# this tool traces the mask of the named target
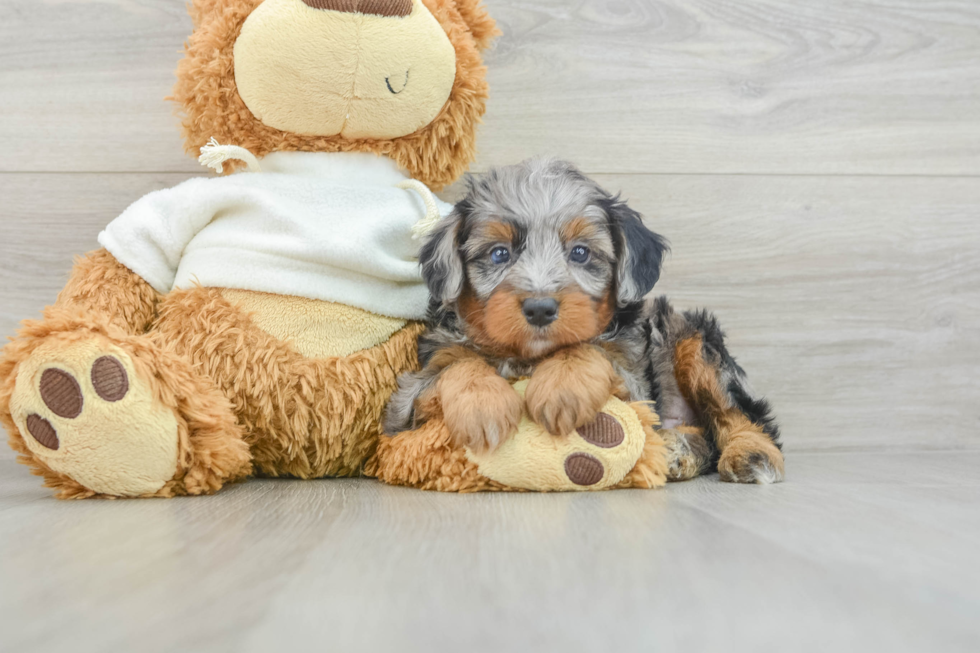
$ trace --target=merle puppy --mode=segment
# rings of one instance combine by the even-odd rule
[[[421,371],[403,375],[386,411],[385,427],[389,435],[414,428],[438,409],[457,444],[480,450],[493,448],[515,431],[525,408],[532,419],[555,436],[591,422],[611,394],[628,401],[655,400],[670,454],[670,480],[684,480],[717,469],[725,481],[767,483],[782,480],[784,466],[775,424],[766,401],[752,397],[742,370],[729,355],[715,317],[704,311],[678,313],[663,297],[643,301],[659,278],[667,241],[645,227],[639,214],[563,160],[531,160],[470,178],[468,194],[429,236],[420,253],[422,273],[432,295],[427,330],[419,341]],[[523,400],[509,383],[520,378],[530,378]]]

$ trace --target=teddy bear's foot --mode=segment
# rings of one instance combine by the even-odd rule
[[[120,349],[89,340],[67,343],[54,341],[42,344],[19,368],[10,406],[13,419],[31,453],[49,468],[72,479],[95,493],[119,496],[134,496],[155,493],[174,477],[177,470],[178,428],[174,411],[156,402],[148,385],[136,374],[132,359]]]
[[[387,483],[431,490],[459,492],[492,491],[575,491],[617,488],[654,488],[666,484],[667,457],[663,441],[654,427],[660,420],[645,402],[628,404],[614,397],[608,399],[594,419],[563,436],[553,436],[525,413],[516,432],[493,450],[475,450],[457,445],[441,415],[431,418],[417,430],[381,438],[375,454],[366,465],[365,472]],[[513,385],[517,394],[523,396],[528,385],[526,379]]]
[[[665,459],[663,442],[651,427],[658,418],[642,405],[631,405],[614,398],[609,398],[594,419],[563,436],[552,435],[528,416],[524,417],[517,432],[493,452],[466,451],[468,458],[477,464],[480,474],[494,481],[510,487],[538,491],[567,491],[604,489],[614,487],[657,487],[665,482]],[[525,382],[519,382],[514,388],[521,394],[526,387]]]
[[[417,487],[422,489],[457,492],[530,490],[535,491],[567,491],[618,488],[652,488],[662,486],[666,481],[666,460],[663,442],[653,427],[658,418],[644,404],[627,404],[612,398],[594,421],[565,436],[553,436],[525,416],[517,432],[493,451],[478,452],[457,446],[442,419],[432,419],[417,430],[382,438],[375,455],[366,465],[366,472],[387,483]]]
[[[26,461],[65,497],[80,498],[96,495],[127,497],[198,493],[220,488],[220,480],[249,471],[248,453],[226,401],[180,367],[180,362],[142,338],[130,338],[118,344],[101,334],[61,333],[44,338],[17,366],[15,383],[9,399],[9,416],[22,438],[10,438],[15,448],[29,456]],[[195,406],[200,412],[190,419],[184,416]]]

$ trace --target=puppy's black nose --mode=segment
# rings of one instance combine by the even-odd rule
[[[552,298],[532,298],[523,301],[522,306],[523,313],[528,323],[534,326],[542,327],[554,322],[557,317],[559,306],[558,302]]]

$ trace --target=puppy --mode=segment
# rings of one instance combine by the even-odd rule
[[[493,449],[515,431],[524,412],[550,433],[560,436],[591,422],[611,395],[629,401],[657,401],[671,455],[671,480],[684,480],[717,467],[725,481],[770,482],[782,479],[783,465],[776,428],[767,403],[751,396],[742,371],[728,353],[716,320],[706,312],[676,313],[664,298],[643,301],[658,280],[668,245],[664,238],[645,227],[639,214],[564,161],[531,160],[468,179],[468,194],[428,237],[420,253],[421,271],[431,293],[428,328],[419,341],[421,371],[403,375],[386,411],[385,430],[392,436],[440,413],[457,444],[476,450]],[[514,391],[510,382],[529,377],[524,400]]]

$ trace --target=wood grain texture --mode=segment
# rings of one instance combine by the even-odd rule
[[[979,651],[980,569],[975,563],[980,536],[980,400],[980,229],[980,4],[967,0],[744,0],[485,0],[506,34],[487,58],[492,92],[476,170],[538,154],[562,154],[625,196],[675,247],[660,286],[680,307],[709,306],[718,313],[755,386],[773,399],[786,433],[788,482],[765,488],[720,484],[714,476],[652,492],[629,491],[575,495],[437,495],[364,481],[250,481],[209,497],[156,501],[58,502],[0,446],[0,649],[20,652],[349,650],[420,651],[836,651]],[[2,0],[0,21],[0,336],[56,298],[76,254],[95,248],[98,231],[137,197],[203,172],[183,150],[167,96],[190,23],[182,0]]]
[[[980,184],[974,179],[709,176],[599,177],[610,189],[619,190],[647,217],[648,224],[671,239],[673,250],[658,289],[684,308],[706,306],[717,313],[730,338],[731,348],[756,387],[773,399],[790,448],[882,447],[899,448],[955,448],[980,446],[980,349],[972,344],[980,340],[980,256],[980,233],[976,223]]]
[[[192,28],[184,0],[90,0],[72,1],[4,0],[0,5],[0,161],[0,171],[125,171],[196,170],[196,162],[183,154],[178,121],[172,114],[173,106],[163,99],[169,95],[184,42]]]
[[[917,1],[829,0],[814,3],[803,0],[595,0],[535,2],[490,2],[506,36],[489,60],[492,97],[487,127],[482,138],[483,162],[512,162],[529,152],[558,154],[578,160],[590,172],[837,174],[980,174],[980,5],[969,0],[935,3]]]
[[[97,237],[101,230],[130,204],[146,193],[173,186],[193,176],[189,174],[0,174],[0,196],[4,199],[0,223],[0,337],[12,335],[21,319],[39,317],[40,309],[53,302],[66,282],[75,257],[99,247]]]
[[[446,651],[680,651],[870,651],[966,653],[980,646],[975,616],[980,606],[980,573],[973,562],[980,538],[978,452],[963,454],[801,454],[788,458],[789,481],[772,487],[732,486],[710,477],[660,490],[572,494],[448,495],[387,487],[372,481],[252,481],[208,498],[69,503],[53,501],[24,468],[0,460],[0,624],[6,651],[267,651],[271,650]]]
[[[976,227],[980,183],[970,178],[888,178],[649,175],[599,175],[598,179],[612,191],[621,191],[646,217],[650,226],[670,239],[674,248],[657,291],[665,293],[681,308],[709,307],[717,312],[729,335],[732,349],[758,389],[773,398],[789,450],[890,447],[908,449],[980,448],[980,404],[976,401],[980,368],[980,264],[980,231]],[[74,255],[97,247],[96,236],[105,223],[143,193],[178,183],[189,175],[174,174],[0,175],[0,196],[6,197],[8,216],[0,226],[0,333],[12,335],[20,318],[35,316],[62,288]],[[460,192],[457,186],[446,193],[451,198]]]
[[[533,153],[553,153],[576,159],[590,172],[719,172],[860,174],[980,174],[980,5],[969,0],[924,3],[919,0],[831,0],[815,3],[798,0],[535,0],[486,0],[505,34],[487,58],[492,92],[477,168],[513,162]],[[0,171],[195,171],[194,161],[183,154],[171,106],[162,99],[169,94],[182,43],[191,29],[182,0],[80,0],[70,1],[4,0],[0,12]]]

